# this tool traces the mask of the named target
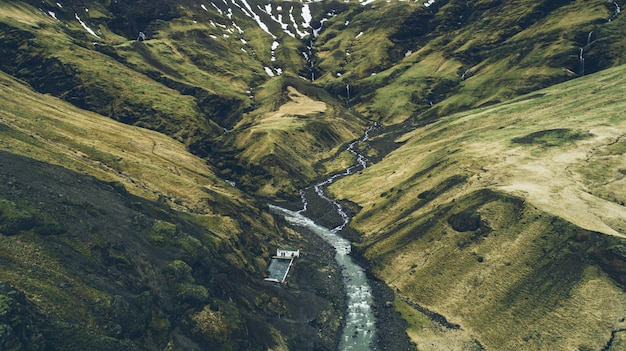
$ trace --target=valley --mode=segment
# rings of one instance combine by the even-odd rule
[[[343,1],[187,0],[165,1],[10,1],[0,4],[0,349],[93,350],[474,350],[622,350],[626,344],[626,116],[626,27],[622,1],[582,0],[501,2],[493,0]],[[268,262],[277,248],[301,249],[301,254],[284,285],[264,281]]]

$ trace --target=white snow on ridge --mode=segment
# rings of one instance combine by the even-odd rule
[[[210,24],[214,27],[219,27],[223,29],[227,29],[227,26],[223,24],[214,22],[213,20],[210,20]]]
[[[276,49],[278,48],[279,44],[277,41],[273,41],[271,48],[271,61],[276,61],[275,52]]]
[[[308,4],[304,4],[302,7],[302,17],[304,21],[302,24],[303,27],[306,28],[310,27],[310,24],[312,20],[312,17],[309,6]]]
[[[80,18],[77,13],[75,13],[75,17],[79,22],[84,29],[86,30],[92,35],[98,38],[100,38],[96,33],[83,22]]]
[[[289,15],[290,19],[293,24],[293,26],[300,37],[302,39],[308,35],[308,33],[307,32],[303,32],[299,29],[296,21],[294,16],[293,15],[293,7],[291,7],[289,11]],[[305,22],[301,24],[303,28],[307,28],[310,27],[310,18],[307,22],[307,20],[305,17]],[[304,18],[304,5],[302,9],[302,14]],[[306,4],[307,8],[308,10],[308,4],[307,6]],[[309,15],[310,17],[310,12]]]
[[[254,12],[246,0],[240,0],[251,14],[251,15],[248,16],[255,20],[261,29],[267,33],[273,38],[276,39],[276,36],[270,32],[269,28],[261,19],[259,15]]]
[[[239,27],[233,20],[232,25],[238,30],[239,34],[244,34],[244,32],[242,28],[240,27]]]
[[[288,29],[289,25],[283,22],[281,13],[279,13],[277,18],[273,13],[271,4],[269,4],[265,6],[265,10],[258,6],[257,7],[262,11],[269,15],[271,19],[279,24],[284,32],[288,35],[294,38],[295,38],[295,34],[294,34]],[[282,10],[282,6],[277,6],[277,11],[281,11]]]
[[[288,30],[289,25],[285,23],[281,20],[283,20],[282,14],[278,14],[278,19],[275,19],[281,26],[284,32],[288,35],[294,38],[295,38],[295,34]]]
[[[223,11],[218,7],[216,7],[218,6],[214,4],[216,3],[211,2],[211,5],[221,14],[219,15],[223,15]]]
[[[265,65],[264,69],[267,75],[271,77],[274,77],[275,75],[271,68],[270,68],[266,66]]]
[[[231,3],[237,7],[248,17],[252,18],[252,15],[245,9],[240,5],[235,2],[235,0],[231,0]],[[226,3],[226,1],[224,0],[223,1]],[[227,5],[228,7],[228,4]]]

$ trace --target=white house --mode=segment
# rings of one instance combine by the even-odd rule
[[[299,257],[300,252],[299,248],[298,250],[291,250],[277,249],[277,252],[275,257],[280,258],[292,258]]]

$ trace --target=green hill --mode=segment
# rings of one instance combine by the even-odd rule
[[[406,333],[418,350],[555,350],[622,350],[626,341],[624,166],[626,27],[622,0],[501,1],[497,0],[361,1],[165,0],[143,1],[8,0],[0,3],[0,298],[0,349],[101,350],[165,349],[335,350],[344,315],[343,289],[330,250],[320,239],[298,232],[267,211],[266,201],[299,207],[299,190],[351,165],[355,156],[344,148],[372,125],[379,126],[369,141],[356,144],[369,158],[369,168],[333,183],[329,190],[355,216],[350,224],[356,253],[379,281],[375,309],[384,318],[379,343],[406,349],[403,325],[395,311],[409,324]],[[296,274],[281,288],[262,281],[269,258],[277,247],[302,248]],[[329,214],[324,206],[312,203],[316,213]]]
[[[613,333],[624,329],[626,217],[624,191],[626,118],[622,115],[626,105],[626,66],[620,66],[516,98],[501,104],[452,115],[408,133],[395,141],[401,145],[381,161],[359,174],[339,180],[329,188],[335,197],[353,202],[359,211],[351,225],[363,236],[357,248],[377,276],[396,289],[396,305],[412,323],[409,333],[420,349],[430,349],[427,345],[433,342],[439,348],[460,349],[476,343],[488,350],[515,349],[543,350],[556,349],[621,349],[622,342],[610,346]],[[444,328],[427,318],[424,309],[441,315],[460,328]]]
[[[196,348],[223,349],[294,348],[300,337],[307,337],[315,347],[332,350],[342,316],[342,291],[339,283],[329,287],[328,273],[335,270],[329,249],[312,238],[304,238],[268,213],[265,206],[216,176],[215,171],[200,158],[189,153],[183,144],[160,133],[123,124],[106,117],[82,110],[51,96],[39,94],[5,74],[0,74],[2,104],[0,108],[0,302],[0,343],[4,350],[44,349],[55,350],[128,350],[170,347],[176,349]],[[305,247],[308,256],[298,262],[302,276],[290,281],[291,293],[263,282],[266,266],[277,247]],[[309,325],[310,320],[318,320],[315,329]],[[286,316],[292,323],[281,323]]]

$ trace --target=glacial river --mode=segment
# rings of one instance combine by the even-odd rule
[[[345,326],[339,346],[339,351],[350,350],[361,351],[372,350],[375,331],[375,319],[371,309],[372,299],[371,289],[366,278],[364,269],[357,264],[349,254],[351,249],[350,242],[329,229],[319,225],[310,219],[297,212],[272,205],[270,205],[271,210],[278,214],[282,214],[288,222],[294,225],[304,227],[318,235],[335,248],[335,258],[340,268],[347,296],[347,308]]]
[[[301,191],[303,210],[293,211],[276,206],[270,204],[270,209],[275,213],[283,215],[287,221],[293,225],[304,227],[322,238],[336,249],[335,260],[340,268],[347,297],[347,307],[345,325],[339,345],[338,351],[370,351],[374,349],[376,330],[375,318],[371,307],[373,301],[371,288],[366,277],[364,269],[358,265],[350,255],[351,246],[348,240],[338,234],[349,222],[350,218],[340,204],[324,194],[324,189],[335,180],[367,167],[367,158],[363,155],[356,151],[356,145],[360,142],[367,142],[370,133],[376,126],[367,130],[363,138],[350,143],[347,150],[355,156],[356,161],[354,165],[348,168],[343,172],[332,176],[322,182],[312,186],[317,196],[329,202],[342,219],[342,223],[333,229],[329,229],[318,224],[303,215],[307,208],[306,191]]]

